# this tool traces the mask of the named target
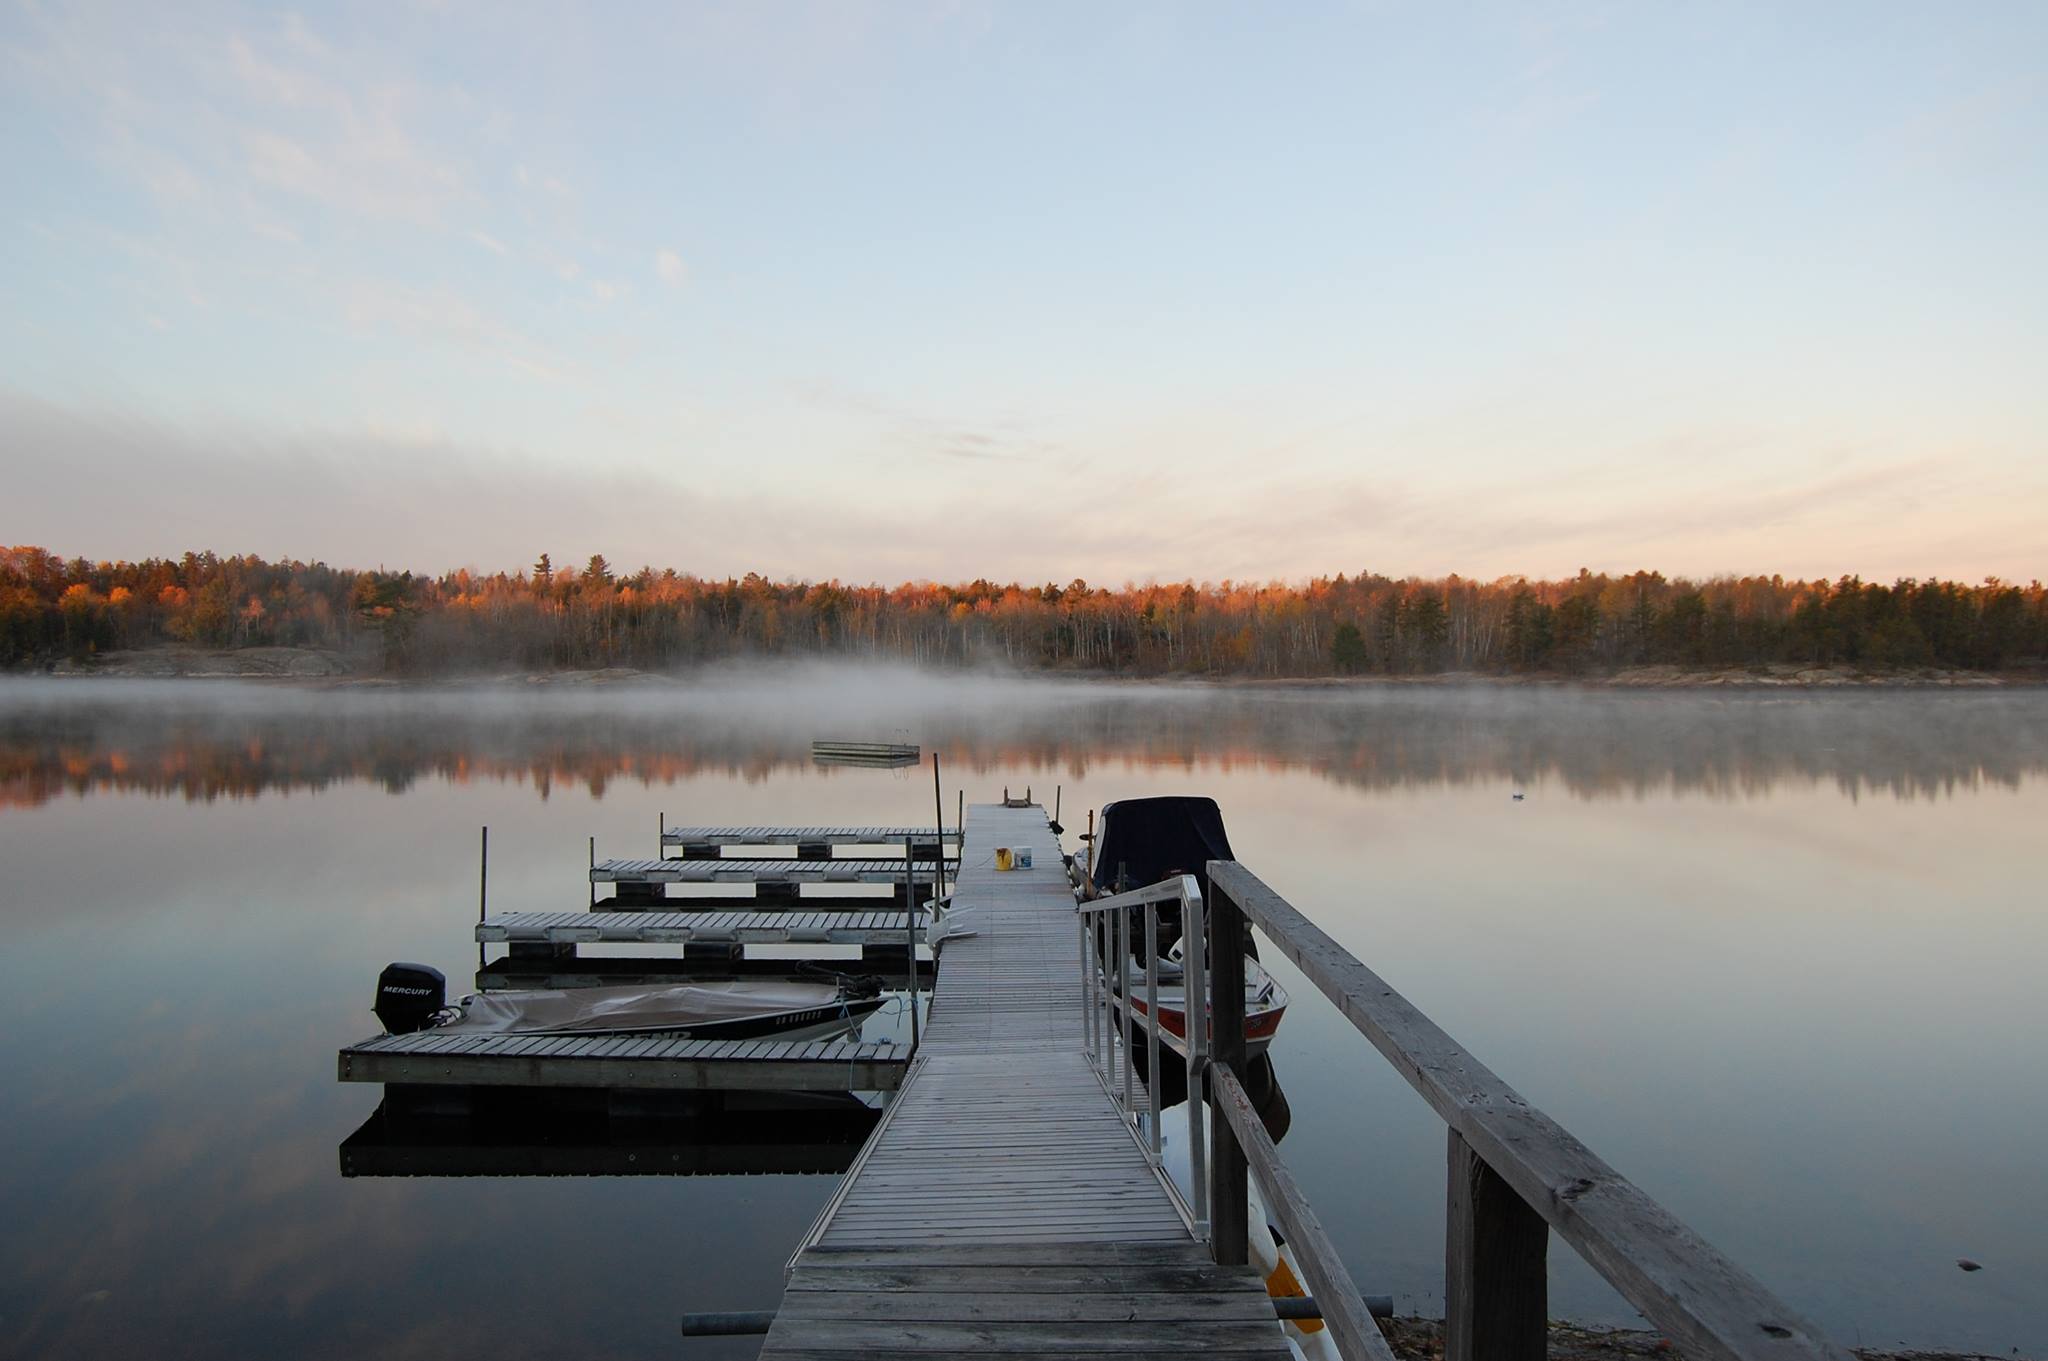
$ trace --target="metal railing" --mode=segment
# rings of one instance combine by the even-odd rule
[[[1175,890],[1187,905],[1187,1028],[1192,1041],[1206,1030],[1195,1018],[1210,1013],[1213,1057],[1199,1064],[1189,1044],[1191,1129],[1200,1091],[1215,1114],[1206,1200],[1213,1210],[1207,1238],[1218,1263],[1246,1262],[1248,1182],[1253,1177],[1290,1243],[1343,1357],[1388,1361],[1389,1352],[1326,1234],[1272,1145],[1242,1085],[1245,1066],[1243,963],[1249,926],[1255,925],[1430,1104],[1448,1126],[1445,1361],[1543,1361],[1547,1344],[1547,1241],[1553,1229],[1692,1361],[1850,1361],[1849,1355],[1470,1055],[1405,998],[1236,861],[1210,861],[1208,919],[1191,887]],[[1206,936],[1209,994],[1193,944]]]
[[[1186,957],[1180,966],[1186,982],[1187,1016],[1200,1015],[1195,1005],[1205,973],[1200,891],[1193,876],[1178,876],[1147,887],[1077,903],[1082,993],[1083,1051],[1135,1136],[1142,1122],[1148,1129],[1139,1142],[1164,1184],[1181,1204],[1196,1238],[1207,1239],[1209,1231],[1206,1116],[1200,1101],[1186,1101],[1192,1197],[1184,1201],[1171,1177],[1163,1173],[1161,1044],[1185,1059],[1189,1093],[1197,1093],[1208,1058],[1207,1029],[1190,1023],[1185,1041],[1177,1041],[1159,1022],[1158,922],[1162,904],[1177,904],[1182,908]],[[1128,995],[1135,985],[1130,966],[1134,914],[1142,921],[1144,934],[1143,1016],[1136,1015]],[[1141,1027],[1146,1038],[1145,1090],[1149,1120],[1141,1121],[1134,1100],[1132,1036]]]

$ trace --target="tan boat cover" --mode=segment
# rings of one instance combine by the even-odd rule
[[[745,980],[651,987],[615,986],[557,990],[518,990],[467,996],[459,1003],[460,1016],[438,1029],[483,1033],[524,1034],[566,1034],[677,1029],[825,1006],[838,1000],[839,990],[834,984]]]

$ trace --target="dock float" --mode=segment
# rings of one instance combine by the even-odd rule
[[[752,886],[754,904],[787,908],[814,901],[802,895],[804,885],[887,886],[896,900],[930,901],[940,874],[951,883],[959,862],[918,853],[915,847],[905,855],[874,857],[834,857],[827,854],[744,858],[706,855],[693,858],[609,859],[592,863],[588,873],[594,896],[599,883],[615,884],[617,896],[606,904],[621,909],[648,907],[735,907],[746,898],[667,897],[668,886]],[[840,896],[831,905],[854,906],[865,900]],[[811,846],[810,851],[830,850]]]
[[[1041,807],[975,806],[968,811],[953,911],[972,920],[977,935],[945,946],[917,1059],[889,1111],[792,1260],[786,1292],[760,1354],[764,1361],[810,1361],[856,1353],[1067,1355],[1082,1352],[1281,1360],[1290,1356],[1263,1281],[1251,1267],[1215,1265],[1082,1051],[1079,930],[1057,840]],[[1032,868],[997,872],[995,847],[1031,850]]]
[[[963,834],[957,827],[941,832],[933,826],[757,826],[688,826],[664,827],[661,836],[662,848],[679,847],[687,852],[720,853],[730,846],[751,847],[784,846],[830,848],[845,846],[932,846],[940,843],[958,845]]]
[[[857,741],[814,740],[810,746],[814,763],[824,765],[842,765],[881,768],[900,768],[919,763],[922,749],[914,744]]]
[[[781,883],[901,884],[908,868],[927,887],[936,862],[930,859],[878,858],[783,858],[633,859],[606,859],[591,867],[589,874],[592,883],[645,884],[744,884]],[[949,879],[958,862],[946,861]]]
[[[742,945],[818,944],[905,947],[907,940],[925,943],[924,926],[906,920],[903,908],[864,911],[662,911],[511,913],[490,917],[476,924],[475,939],[480,943],[537,944],[560,945],[598,943]]]
[[[887,1091],[900,1087],[909,1057],[907,1045],[850,1041],[701,1040],[659,1036],[548,1036],[452,1033],[430,1030],[401,1035],[382,1035],[342,1048],[337,1058],[340,1081],[411,1085],[693,1091]]]

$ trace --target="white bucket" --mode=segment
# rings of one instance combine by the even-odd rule
[[[1027,870],[1032,868],[1032,851],[1028,848],[1015,848],[1012,853],[1013,864],[1016,869]]]

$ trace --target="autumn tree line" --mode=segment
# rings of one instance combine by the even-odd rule
[[[171,643],[206,648],[289,646],[339,650],[359,667],[396,675],[616,667],[663,670],[741,656],[883,658],[942,668],[988,664],[1136,675],[1299,677],[1444,673],[1596,673],[1649,664],[1715,669],[1777,663],[1998,670],[2048,660],[2048,593],[2041,584],[1733,578],[1693,581],[1652,572],[1545,580],[1397,579],[1365,572],[1290,584],[1227,582],[1119,586],[913,583],[893,586],[702,577],[649,568],[623,575],[597,555],[580,568],[558,567],[544,553],[528,571],[426,575],[202,553],[136,562],[99,562],[20,547],[0,550],[0,665],[21,669]]]

